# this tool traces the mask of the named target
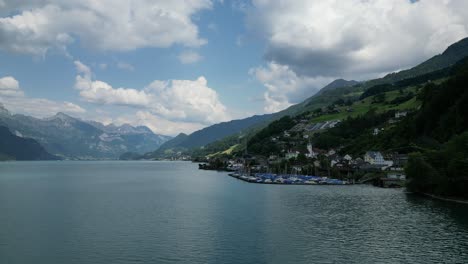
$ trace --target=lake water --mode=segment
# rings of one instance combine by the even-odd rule
[[[374,188],[369,186],[295,186],[251,184],[234,179],[221,172],[199,171],[196,164],[185,162],[8,162],[0,163],[0,263],[10,264],[25,263],[241,263],[468,263],[468,205],[436,201],[407,194],[403,190]]]

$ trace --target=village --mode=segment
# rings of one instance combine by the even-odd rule
[[[270,143],[281,148],[280,153],[273,153],[269,155],[261,155],[249,154],[248,148],[240,157],[221,156],[209,157],[199,165],[199,169],[223,170],[230,171],[232,176],[245,181],[257,183],[280,184],[333,184],[337,185],[356,184],[371,184],[381,187],[404,187],[406,178],[404,168],[409,156],[395,152],[383,152],[375,150],[363,150],[363,155],[354,155],[344,152],[342,148],[323,148],[315,147],[312,143],[314,134],[334,127],[341,123],[341,120],[326,121],[313,124],[307,124],[307,120],[300,120],[293,127],[269,138]],[[393,124],[408,114],[404,111],[398,111],[386,123]],[[369,131],[369,137],[377,137],[386,128],[382,127],[375,127]]]

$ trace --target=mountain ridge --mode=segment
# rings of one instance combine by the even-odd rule
[[[36,140],[29,138],[25,138],[18,136],[14,134],[4,125],[0,124],[0,160],[56,160],[60,159],[59,157],[52,155],[45,150]]]
[[[154,134],[149,128],[143,126],[135,127],[128,125],[117,126],[113,125],[105,126],[94,121],[84,121],[61,112],[53,116],[42,119],[20,114],[11,114],[5,107],[1,107],[0,116],[0,122],[10,129],[12,133],[18,133],[26,137],[34,139],[40,143],[48,152],[66,159],[117,159],[123,152],[133,151],[142,154],[159,147],[161,144],[170,139],[170,137],[161,135]],[[104,127],[104,130],[100,128],[100,126]]]
[[[461,40],[448,46],[443,53],[436,55],[425,61],[409,69],[398,72],[391,73],[381,78],[374,79],[347,86],[339,87],[335,84],[331,83],[320,90],[319,92],[300,103],[289,107],[276,113],[271,114],[271,121],[277,120],[287,115],[294,116],[304,113],[312,112],[326,107],[336,101],[341,99],[352,100],[357,100],[362,93],[368,89],[377,85],[384,84],[390,84],[407,79],[416,78],[416,77],[447,69],[468,56],[468,37]],[[333,88],[324,89],[328,86]],[[250,136],[256,133],[255,131]],[[264,124],[264,127],[268,124]]]

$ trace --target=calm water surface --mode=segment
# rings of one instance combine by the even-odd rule
[[[430,200],[406,194],[401,190],[381,189],[365,186],[290,186],[249,184],[229,177],[224,173],[197,170],[197,164],[180,162],[0,162],[0,263],[183,263],[468,263],[468,206]]]

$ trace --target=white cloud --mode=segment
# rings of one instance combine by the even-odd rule
[[[133,89],[121,88],[114,88],[108,84],[102,81],[93,81],[85,76],[79,75],[76,78],[75,88],[80,91],[80,95],[85,101],[94,103],[105,104],[125,105],[130,106],[144,106],[149,105],[149,99],[147,94],[143,91]]]
[[[63,50],[77,38],[83,46],[97,50],[124,51],[145,47],[167,47],[176,44],[192,47],[196,47],[205,44],[206,40],[199,37],[197,25],[192,21],[192,16],[199,11],[212,8],[211,0],[174,1],[170,0],[143,0],[139,1],[123,0],[104,0],[100,1],[88,0],[73,0],[67,1],[55,0],[31,1],[9,1],[3,2],[5,7],[0,13],[7,16],[0,17],[0,48],[9,51],[44,56],[51,47]]]
[[[20,89],[19,84],[19,82],[14,78],[10,76],[0,78],[0,97],[20,97],[24,96],[24,92]]]
[[[91,78],[91,72],[92,74],[90,67],[89,67],[81,62],[82,61],[75,60],[74,63],[76,68],[78,72],[78,73],[82,74],[87,77],[90,78]]]
[[[266,67],[259,67],[251,69],[249,73],[265,86],[266,90],[263,95],[264,103],[264,111],[267,113],[277,112],[302,101],[306,98],[316,93],[323,86],[332,81],[332,78],[328,77],[315,77],[299,76],[287,66],[277,64],[271,61]]]
[[[41,98],[33,98],[25,96],[24,91],[20,88],[19,83],[15,78],[9,76],[7,77],[0,78],[0,102],[8,109],[16,113],[30,114],[37,117],[45,117],[53,115],[59,112],[63,112],[76,114],[80,114],[86,112],[86,110],[77,105],[70,102],[59,102]]]
[[[207,81],[203,76],[195,80],[175,80],[163,81],[155,80],[146,87],[140,90],[131,88],[115,88],[105,82],[97,80],[92,80],[91,75],[85,70],[83,70],[80,63],[75,62],[79,74],[76,78],[75,88],[79,91],[81,98],[88,102],[100,104],[113,105],[121,105],[135,107],[148,111],[168,120],[177,121],[210,124],[228,120],[229,118],[226,108],[220,101],[216,91],[207,86]]]
[[[191,64],[200,61],[203,57],[198,53],[194,51],[185,51],[178,55],[178,57],[179,61],[183,64]]]
[[[366,1],[360,0],[338,1],[334,0],[312,1],[306,0],[284,1],[253,0],[253,8],[248,8],[248,27],[266,39],[268,46],[265,59],[287,66],[296,73],[313,77],[320,76],[332,76],[359,79],[412,66],[442,51],[449,45],[468,35],[468,1],[452,0],[422,0],[413,3],[409,0],[384,0]]]

